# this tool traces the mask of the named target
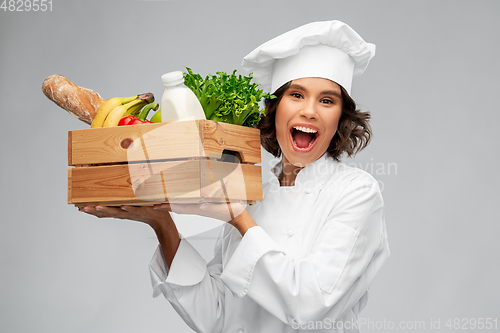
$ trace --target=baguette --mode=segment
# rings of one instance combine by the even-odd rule
[[[58,75],[53,75],[44,79],[42,86],[42,90],[47,97],[61,107],[80,120],[88,124],[91,124],[99,107],[106,101],[96,92],[92,90],[80,87],[69,81],[64,76]]]

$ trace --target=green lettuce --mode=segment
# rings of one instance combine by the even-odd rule
[[[258,88],[259,84],[255,83],[251,83],[252,77],[252,72],[248,76],[236,75],[236,69],[231,75],[224,72],[216,72],[217,75],[208,75],[203,79],[201,75],[194,73],[190,68],[186,67],[187,70],[184,74],[185,85],[193,91],[199,100],[203,108],[207,120],[211,120],[249,127],[256,127],[260,120],[264,115],[264,110],[259,108],[259,103],[262,98],[276,98],[276,96],[264,92]]]

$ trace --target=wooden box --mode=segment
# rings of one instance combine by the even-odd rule
[[[68,165],[73,167],[68,169],[68,203],[76,206],[95,205],[151,205],[166,202],[191,203],[206,202],[224,202],[230,200],[252,203],[262,200],[262,182],[261,167],[255,164],[261,162],[260,133],[258,129],[205,120],[194,120],[168,123],[147,124],[76,130],[68,132]],[[227,161],[228,157],[237,156],[233,161]]]

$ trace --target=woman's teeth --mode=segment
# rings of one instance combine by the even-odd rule
[[[313,140],[309,142],[308,147],[305,148],[308,148],[314,143],[315,139],[313,139]],[[294,138],[293,141],[295,145],[296,146],[298,147],[297,143]],[[303,147],[302,149],[304,149]]]
[[[316,138],[315,134],[317,133],[317,130],[315,129],[302,126],[295,126],[294,125],[293,130],[303,133],[307,133],[309,138],[309,142],[308,143],[304,142],[306,140],[304,136],[302,134],[301,136],[300,145],[298,145],[294,134],[292,132],[292,139],[295,146],[302,149],[306,149],[310,147],[315,142]]]
[[[318,131],[314,129],[301,126],[296,126],[292,128],[294,128],[294,129],[307,133],[315,133]]]

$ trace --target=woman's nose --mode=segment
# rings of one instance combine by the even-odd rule
[[[315,105],[311,102],[307,102],[303,104],[303,106],[300,111],[300,115],[308,118],[315,119],[317,116]]]

